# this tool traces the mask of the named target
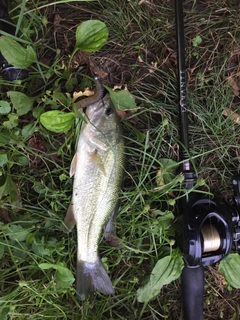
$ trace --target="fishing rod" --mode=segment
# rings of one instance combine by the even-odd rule
[[[2,75],[4,79],[9,81],[18,80],[22,80],[28,77],[28,70],[24,68],[23,69],[14,67],[5,59],[1,53],[0,54],[0,68]],[[8,1],[6,0],[0,0],[0,37],[1,35],[1,31],[5,31],[4,32],[9,34],[15,36],[15,33],[16,29],[9,17],[8,12]]]
[[[183,187],[183,192],[178,204],[179,212],[182,217],[180,231],[178,235],[178,242],[183,254],[185,265],[182,272],[181,280],[184,320],[203,320],[204,271],[204,267],[211,265],[219,261],[229,254],[231,248],[238,252],[240,248],[240,177],[235,177],[232,182],[233,186],[235,206],[230,206],[220,199],[203,198],[200,194],[192,190],[196,184],[197,178],[191,162],[189,146],[188,119],[187,92],[187,86],[185,60],[183,0],[175,0],[175,16],[176,24],[178,79],[178,101],[180,128],[180,158],[181,170],[184,176]]]

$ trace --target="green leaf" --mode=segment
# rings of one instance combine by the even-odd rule
[[[161,170],[159,171],[160,177],[159,177],[161,180],[161,175],[164,180],[165,185],[166,184],[169,183],[173,180],[176,175],[176,169],[179,165],[177,162],[171,159],[165,158],[163,158],[159,160],[161,166]]]
[[[47,247],[46,249],[44,245],[45,240],[44,242],[44,236],[41,240],[35,239],[34,240],[32,244],[32,248],[33,252],[39,256],[50,256],[50,251]]]
[[[30,123],[26,125],[22,128],[22,136],[26,139],[30,138],[33,134],[35,130],[35,123]]]
[[[9,113],[11,114],[7,114],[9,115],[7,116],[9,120],[3,122],[3,126],[8,129],[10,130],[18,126],[18,115],[13,113]]]
[[[161,158],[160,161],[160,165],[161,163],[162,170],[173,171],[177,168],[178,164],[177,162],[171,159],[165,158]]]
[[[202,42],[202,38],[198,35],[194,38],[193,37],[192,43],[194,47],[195,47],[199,46]]]
[[[0,167],[1,167],[7,163],[8,161],[8,157],[6,153],[0,153]]]
[[[44,112],[44,106],[38,106],[40,107],[36,107],[33,109],[33,113],[32,113],[34,118],[39,119],[41,114]]]
[[[56,273],[57,288],[69,288],[75,280],[75,279],[71,272],[68,268],[62,266],[60,269],[60,265]]]
[[[98,20],[89,20],[82,23],[77,27],[76,34],[76,41],[75,50],[79,49],[86,52],[94,52],[102,48],[105,44],[107,41],[109,32],[108,29],[104,23]]]
[[[19,208],[21,207],[21,203],[19,199],[19,191],[16,185],[13,181],[9,175],[6,178],[5,182],[0,188],[0,199],[4,196],[5,196],[9,195],[7,199],[10,203],[15,205]]]
[[[34,233],[30,233],[27,238],[26,240],[26,244],[32,244],[35,238],[35,234]]]
[[[17,241],[21,242],[26,240],[30,232],[29,230],[25,229],[21,226],[20,225],[16,225],[12,224],[14,225],[9,225],[8,229],[6,231],[6,235],[8,235],[11,240]]]
[[[222,260],[221,261],[219,265],[219,270],[224,276],[227,282],[234,288],[240,288],[240,276],[239,278],[240,270],[240,255],[237,253],[233,253],[231,254],[230,254]]]
[[[133,97],[128,90],[117,90],[113,91],[111,88],[107,87],[107,89],[110,95],[110,98],[115,108],[121,110],[125,111],[126,110],[133,110],[137,108],[135,101]]]
[[[0,44],[1,52],[5,59],[11,64],[15,67],[20,68],[25,68],[29,67],[32,63],[36,61],[36,54],[33,49],[29,44],[27,48],[23,48],[20,44],[11,38],[6,36],[1,36],[0,39]]]
[[[11,135],[9,131],[10,130],[4,129],[6,128],[1,128],[0,137],[0,144],[1,146],[9,143],[9,138],[10,140]]]
[[[16,261],[20,261],[24,262],[26,259],[28,254],[27,253],[29,249],[26,245],[25,242],[18,242],[11,240],[10,239],[9,244],[12,246],[14,246],[13,251],[13,255],[15,260],[16,258]]]
[[[1,186],[0,187],[0,198],[9,194],[13,191],[14,187],[15,184],[13,182],[9,175],[6,178],[6,179],[3,185]]]
[[[27,166],[29,165],[29,158],[27,156],[19,154],[13,155],[13,158],[12,158],[15,163],[20,165]]]
[[[8,91],[7,93],[14,107],[17,111],[17,114],[20,116],[28,113],[32,108],[34,102],[36,98],[34,97],[29,97],[23,93],[15,91]]]
[[[41,113],[40,120],[41,124],[47,129],[53,132],[58,133],[63,133],[68,131],[74,123],[75,117],[74,113],[72,112],[64,113],[66,112],[55,110],[51,110],[53,111],[48,111],[42,114]]]
[[[44,270],[53,268],[54,269],[57,271],[56,274],[55,278],[57,283],[57,287],[60,288],[68,288],[71,286],[75,279],[72,274],[70,270],[63,265],[63,263],[52,264],[50,263],[43,263],[38,265],[39,267],[40,268]]]
[[[5,101],[1,100],[3,101],[0,101],[0,114],[4,115],[9,113],[11,111],[11,107],[9,103],[10,102]]]
[[[75,86],[77,83],[77,79],[75,78],[72,78],[68,79],[68,80],[65,85],[65,87],[67,91],[67,92],[71,92],[73,91]],[[70,96],[66,97],[68,98],[68,104],[66,103],[65,105],[70,105],[69,101],[71,102],[72,100]]]
[[[172,212],[168,211],[163,212],[159,211],[158,210],[159,216],[157,218],[158,221],[162,227],[164,227],[165,230],[167,230],[171,227],[173,226],[173,222],[175,218],[174,214]]]
[[[146,303],[155,298],[159,293],[162,286],[168,284],[179,277],[181,274],[182,269],[184,265],[182,257],[180,253],[167,256],[159,260],[153,269],[148,282],[137,290],[137,298],[139,302],[144,302]]]
[[[45,195],[48,191],[48,189],[45,184],[39,181],[34,181],[33,190],[39,194],[44,194],[45,192]]]

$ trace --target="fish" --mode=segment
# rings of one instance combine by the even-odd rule
[[[96,291],[105,294],[115,294],[112,283],[101,261],[99,254],[99,243],[102,230],[106,224],[108,234],[114,231],[115,227],[113,222],[117,213],[119,193],[123,174],[124,152],[124,141],[120,122],[110,98],[109,93],[101,99],[86,108],[86,122],[82,123],[76,152],[73,158],[70,169],[70,177],[74,176],[72,199],[64,221],[64,231],[71,231],[76,224],[77,230],[77,266],[76,289],[80,300],[85,300],[89,294]]]

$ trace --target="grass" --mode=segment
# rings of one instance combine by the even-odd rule
[[[176,280],[162,288],[158,296],[147,304],[138,302],[136,296],[138,288],[144,283],[158,260],[173,249],[175,228],[171,220],[165,220],[160,212],[177,214],[175,202],[179,189],[177,163],[179,159],[176,66],[176,45],[173,1],[125,1],[115,0],[97,1],[88,3],[63,1],[59,3],[40,0],[30,3],[17,0],[11,3],[10,14],[20,31],[22,43],[32,45],[37,54],[38,63],[31,66],[29,79],[20,83],[11,83],[1,80],[1,100],[8,101],[7,91],[20,91],[29,96],[38,96],[31,111],[20,117],[11,105],[12,118],[1,113],[0,140],[1,151],[0,164],[1,199],[0,252],[2,256],[0,280],[1,291],[0,306],[1,319],[97,319],[147,319],[182,319],[180,280]],[[96,70],[105,76],[104,83],[109,86],[126,85],[135,98],[139,108],[134,112],[126,112],[127,118],[122,121],[126,145],[126,171],[120,196],[120,207],[117,225],[117,234],[123,246],[119,248],[110,247],[102,238],[99,252],[112,279],[117,294],[111,297],[95,294],[83,303],[77,300],[74,285],[59,286],[57,280],[68,277],[58,270],[40,268],[41,264],[45,263],[66,268],[76,275],[76,230],[67,236],[61,232],[62,224],[71,196],[72,182],[68,174],[75,147],[79,125],[64,134],[52,134],[39,124],[39,114],[44,110],[55,108],[69,110],[69,105],[59,105],[56,92],[72,94],[80,89],[83,73],[89,76]],[[240,127],[230,116],[224,117],[222,113],[227,107],[236,112],[239,108],[239,97],[235,95],[232,79],[239,85],[238,53],[240,36],[238,1],[185,1],[186,47],[188,86],[190,152],[200,178],[204,179],[206,186],[201,190],[219,195],[228,201],[232,199],[231,176],[239,171],[239,147]],[[230,288],[215,266],[206,269],[204,319],[238,319],[240,294],[238,290]],[[95,54],[77,53],[72,62],[79,67],[68,74],[66,67],[74,47],[76,27],[84,20],[97,19],[105,22],[110,32],[109,42]],[[192,44],[197,35],[203,41],[196,46]],[[2,124],[8,120],[13,124],[10,130]]]

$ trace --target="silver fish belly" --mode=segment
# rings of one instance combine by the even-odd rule
[[[102,230],[117,203],[119,190],[121,184],[123,169],[123,152],[124,146],[120,123],[108,94],[103,99],[88,107],[86,111],[87,122],[83,124],[80,134],[76,153],[71,163],[70,175],[74,177],[72,200],[64,221],[66,227],[71,230],[76,223],[77,227],[78,240],[77,259],[77,289],[80,299],[85,299],[89,293],[96,291],[106,294],[113,294],[114,290],[110,279],[103,266],[98,253],[98,245]]]

